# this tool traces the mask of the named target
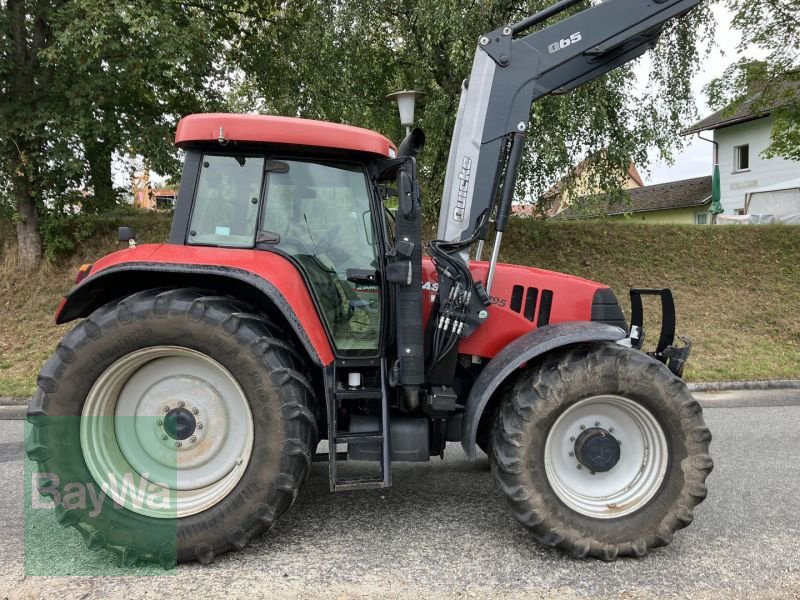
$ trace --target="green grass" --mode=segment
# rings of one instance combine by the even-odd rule
[[[785,226],[745,226],[707,227],[668,225],[648,225],[625,222],[542,223],[529,220],[515,220],[505,238],[500,260],[570,273],[607,284],[617,293],[628,316],[628,288],[633,287],[670,287],[675,295],[678,332],[692,337],[694,349],[686,371],[686,379],[693,381],[796,378],[800,373],[800,228]],[[648,307],[645,323],[651,341],[656,338],[659,324],[654,307]]]
[[[136,214],[108,215],[97,227],[100,232],[81,245],[79,251],[73,256],[56,264],[45,262],[37,272],[25,275],[16,269],[15,247],[7,243],[0,251],[0,396],[29,396],[34,392],[36,375],[44,362],[53,351],[58,341],[73,327],[74,323],[58,326],[54,325],[53,316],[61,298],[72,286],[78,269],[82,263],[91,262],[104,255],[125,247],[117,241],[116,228],[121,225],[134,226],[139,243],[162,242],[169,236],[169,215],[147,212]]]
[[[691,336],[695,348],[685,373],[689,381],[796,378],[800,376],[800,229],[786,226],[716,227],[654,225],[620,222],[545,223],[513,218],[500,257],[505,262],[526,264],[585,277],[612,286],[628,314],[628,287],[670,287],[675,294],[679,333]],[[0,264],[0,396],[26,396],[34,391],[36,373],[72,324],[54,326],[52,318],[60,297],[71,287],[78,267],[120,247],[113,229],[120,224],[135,225],[140,243],[165,240],[170,226],[166,215],[147,213],[108,219],[107,229],[81,246],[79,254],[58,264],[46,264],[36,273],[24,276],[15,270],[12,248],[7,247]],[[650,342],[657,338],[658,311],[648,305],[646,321]]]

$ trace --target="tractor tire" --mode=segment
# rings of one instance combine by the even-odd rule
[[[702,411],[683,382],[659,362],[641,352],[613,344],[580,345],[548,358],[521,376],[497,409],[493,430],[490,458],[492,473],[515,517],[542,543],[564,550],[579,558],[589,556],[613,562],[618,556],[644,556],[650,549],[669,544],[674,532],[692,523],[694,508],[708,495],[705,481],[714,466],[708,451],[711,435],[703,420]]]
[[[250,540],[266,532],[292,504],[309,471],[319,432],[311,410],[316,400],[304,356],[293,347],[290,336],[275,324],[231,297],[209,295],[194,289],[142,291],[99,308],[67,334],[42,369],[27,418],[33,426],[26,441],[27,456],[38,464],[38,490],[55,501],[57,521],[80,531],[89,549],[109,548],[127,566],[142,562],[160,562],[165,569],[185,561],[211,562],[219,554],[244,548]],[[78,501],[75,492],[90,487],[107,491],[97,506]]]

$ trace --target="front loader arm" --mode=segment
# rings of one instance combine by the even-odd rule
[[[701,0],[607,0],[563,20],[523,37],[514,36],[583,0],[564,0],[514,25],[507,26],[480,37],[470,77],[463,90],[452,140],[438,229],[438,239],[453,241],[468,240],[480,224],[480,217],[491,209],[505,168],[503,187],[513,186],[519,161],[509,161],[514,144],[523,144],[532,103],[545,95],[569,91],[638,57],[655,44],[666,22],[684,14],[696,6]],[[468,260],[469,248],[459,251],[463,259]],[[502,203],[511,199],[512,189],[503,195]]]

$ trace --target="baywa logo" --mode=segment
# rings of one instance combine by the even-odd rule
[[[155,512],[163,511],[166,516],[173,516],[175,512],[175,501],[171,496],[168,484],[161,482],[152,482],[148,480],[149,473],[127,473],[119,475],[110,472],[101,486],[93,482],[70,481],[62,484],[61,478],[55,473],[36,472],[32,474],[31,489],[31,508],[53,510],[60,505],[66,510],[78,510],[87,511],[87,517],[94,518],[99,517],[109,496],[112,500],[114,508],[118,510],[124,507],[134,508],[140,512],[144,509]]]
[[[98,430],[106,435],[127,418],[102,417],[94,421],[73,417],[38,417],[26,423],[27,453],[24,475],[24,570],[28,576],[53,576],[134,575],[157,576],[174,574],[178,545],[178,507],[181,501],[178,486],[176,452],[165,447],[165,453],[161,460],[162,470],[136,468],[126,457],[135,462],[144,460],[140,453],[126,455],[117,448],[99,453],[108,460],[104,463],[86,452],[85,440],[80,431],[81,424],[103,426]],[[140,420],[139,424],[147,432],[153,424]]]

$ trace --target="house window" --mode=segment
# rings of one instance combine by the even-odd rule
[[[734,147],[734,171],[744,171],[749,169],[749,144],[737,146]]]
[[[701,225],[706,225],[708,222],[708,213],[697,213],[696,216],[696,224]]]

